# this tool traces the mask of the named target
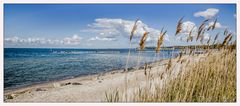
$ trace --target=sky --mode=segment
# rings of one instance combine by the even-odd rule
[[[213,23],[215,19],[217,19],[216,30],[208,31],[204,34],[204,40],[206,43],[208,39],[213,39],[216,34],[221,33],[217,41],[221,43],[224,38],[223,31],[227,28],[234,35],[233,39],[236,39],[236,4],[4,4],[4,47],[7,48],[128,48],[130,43],[129,38],[132,28],[136,19],[141,19],[137,23],[137,28],[132,41],[132,48],[139,47],[139,41],[145,31],[149,32],[146,42],[146,46],[156,46],[161,29],[164,28],[167,32],[164,38],[163,46],[184,45],[200,44],[200,42],[192,41],[194,42],[186,42],[186,38],[191,29],[194,29],[192,36],[196,38],[197,29],[205,19],[211,19],[206,24],[206,28]],[[175,36],[176,28],[178,21],[182,16],[183,18],[182,30],[179,35]]]

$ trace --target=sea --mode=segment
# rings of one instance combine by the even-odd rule
[[[120,70],[125,68],[129,49],[79,49],[45,48],[4,48],[4,90],[14,89],[18,88],[47,82],[51,81],[67,79],[76,77],[89,75],[102,73],[107,72],[114,70]],[[177,56],[179,50],[161,50],[159,54],[154,58],[155,54],[155,50],[148,50],[139,52],[138,50],[134,49],[130,49],[130,55],[128,67],[142,66],[145,63],[150,63],[156,60],[172,58]],[[140,61],[138,64],[138,59]],[[140,59],[137,57],[141,57]]]

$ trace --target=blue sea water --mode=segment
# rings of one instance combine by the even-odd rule
[[[4,48],[4,89],[12,89],[26,86],[34,84],[40,83],[57,80],[71,78],[79,76],[89,75],[119,69],[123,69],[125,66],[128,53],[128,49],[66,49],[34,48]],[[146,62],[152,62],[154,57],[155,53],[154,51],[143,51],[141,54],[141,63],[139,64],[144,64]],[[131,55],[129,61],[129,67],[137,66],[137,59],[139,52],[132,48]],[[172,53],[177,51],[166,50],[162,50],[159,55],[159,59],[169,58],[173,56]]]

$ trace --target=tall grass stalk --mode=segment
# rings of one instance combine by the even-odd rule
[[[140,20],[138,19],[137,19],[134,24],[131,32],[129,46],[129,50],[126,62],[125,73],[125,95],[126,103],[128,98],[127,99],[128,94],[127,96],[128,81],[127,75],[128,73],[127,74],[128,70],[128,65],[129,61],[130,53],[132,46],[131,42],[134,34],[136,32],[137,26],[137,22]]]

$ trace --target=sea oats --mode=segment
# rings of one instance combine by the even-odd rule
[[[190,41],[194,40],[193,39],[193,36],[191,36],[194,28],[194,26],[190,31],[188,35],[187,42]]]
[[[207,31],[209,31],[212,27],[214,25],[212,25],[208,27]]]
[[[177,61],[177,62],[181,62],[180,61],[182,57],[182,53],[183,55],[182,50],[179,55],[179,57]]]
[[[131,31],[130,40],[131,41],[134,34],[137,28],[137,23],[139,20],[138,18],[135,22]]]
[[[156,53],[159,53],[161,45],[162,45],[164,39],[164,35],[165,35],[167,31],[163,32],[165,33],[160,33],[160,36],[159,36],[156,49],[155,48]],[[162,31],[161,30],[161,32],[162,32]]]
[[[205,28],[202,32],[202,33],[200,37],[200,42],[203,43],[204,38]]]
[[[216,26],[217,20],[216,18],[212,27],[212,30],[214,30]]]
[[[214,45],[220,33],[217,33],[215,36],[214,40],[212,44],[213,45]]]
[[[201,35],[201,33],[203,29],[199,29],[198,32],[196,39],[197,42],[200,37]]]
[[[211,39],[211,35],[207,42],[208,46],[209,44]]]
[[[224,35],[227,36],[228,32],[228,31],[227,27],[224,31]]]
[[[172,65],[171,58],[170,58],[167,65],[166,70],[166,71],[170,70],[170,69]]]
[[[211,28],[211,30],[214,30],[216,26],[217,20],[216,18],[213,24],[214,25],[210,25],[207,30],[208,32]]]
[[[228,44],[229,40],[230,37],[231,39],[232,34],[230,32],[225,38],[221,46],[222,47]]]
[[[182,17],[178,22],[176,30],[175,36],[179,33],[181,32],[182,28],[182,24],[183,22],[182,21],[184,17]]]
[[[227,44],[228,46],[229,42],[231,42],[233,36],[231,35],[228,40]]]
[[[148,32],[144,32],[144,33],[141,39],[139,44],[140,46],[140,50],[143,50],[145,48],[145,44],[147,37],[147,35],[150,33]]]
[[[197,41],[201,35],[202,33],[203,35],[205,30],[204,26],[205,28],[205,23],[210,20],[207,19],[205,20],[201,23],[201,24],[198,29],[198,32],[196,40]]]

